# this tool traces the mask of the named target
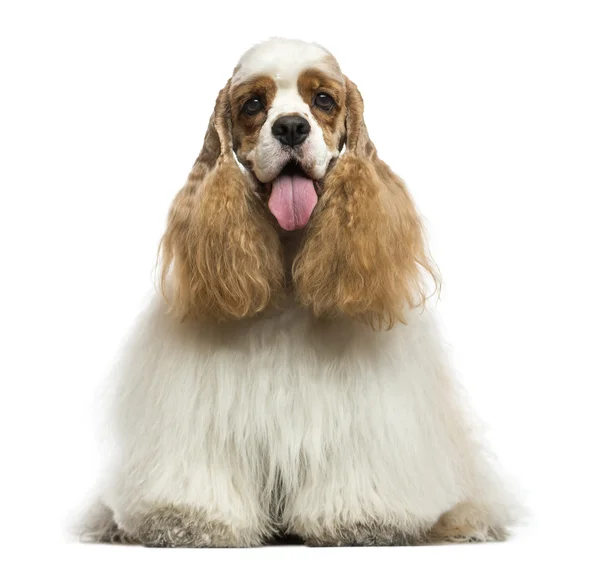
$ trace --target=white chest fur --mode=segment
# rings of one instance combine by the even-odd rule
[[[342,519],[352,524],[366,515],[394,521],[414,533],[429,525],[452,506],[468,500],[498,502],[499,487],[466,423],[431,314],[414,311],[407,324],[379,333],[347,320],[317,321],[306,312],[295,308],[274,316],[222,326],[179,323],[167,315],[163,304],[157,298],[139,321],[118,370],[115,436],[120,451],[104,497],[119,522],[126,526],[128,517],[155,504],[180,504],[204,510],[230,523],[252,528],[271,516],[274,508],[287,526],[302,526],[306,517],[323,522]]]

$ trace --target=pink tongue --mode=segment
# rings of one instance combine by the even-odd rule
[[[317,202],[317,197],[312,180],[300,175],[281,175],[273,180],[271,193],[268,206],[282,228],[289,231],[303,228],[308,222],[312,212]]]

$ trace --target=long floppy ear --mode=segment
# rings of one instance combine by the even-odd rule
[[[174,312],[181,318],[212,318],[216,321],[249,317],[265,309],[279,292],[283,282],[282,253],[277,233],[266,217],[258,198],[251,178],[241,170],[233,155],[228,84],[219,94],[205,137],[204,144],[185,185],[177,195],[170,210],[167,227],[160,246],[162,266],[161,289]]]
[[[321,198],[310,224],[305,243],[294,264],[293,275],[298,296],[302,304],[311,308],[316,316],[346,315],[367,323],[375,329],[390,328],[398,321],[404,322],[407,309],[420,305],[427,299],[427,290],[423,277],[424,272],[429,274],[437,285],[435,270],[427,255],[421,223],[412,200],[404,184],[378,156],[374,145],[368,135],[363,116],[363,100],[355,84],[346,78],[346,150],[326,177]]]

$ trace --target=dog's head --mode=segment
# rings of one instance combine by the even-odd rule
[[[335,59],[320,46],[296,41],[269,41],[253,48],[244,55],[235,70],[229,86],[229,100],[231,108],[233,148],[240,162],[250,170],[269,195],[269,207],[282,229],[290,231],[305,227],[317,202],[318,182],[324,178],[330,164],[339,154],[344,134],[346,81]]]
[[[381,328],[402,320],[406,309],[425,300],[422,272],[434,273],[426,254],[420,221],[404,184],[378,157],[364,124],[362,99],[355,85],[343,75],[335,58],[320,46],[298,41],[274,39],[255,46],[242,56],[229,81],[219,94],[202,149],[187,182],[174,201],[161,247],[163,260],[163,291],[180,317],[207,316],[217,320],[246,318],[264,310],[282,293],[286,284],[294,289],[299,303],[311,309],[316,316],[347,315]],[[283,242],[293,230],[301,235],[300,249],[294,253],[290,274],[286,276]]]

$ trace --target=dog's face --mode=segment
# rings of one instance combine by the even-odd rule
[[[305,227],[316,205],[320,184],[330,165],[339,154],[345,130],[345,80],[337,63],[331,54],[318,45],[291,41],[261,43],[242,56],[230,82],[228,94],[231,112],[233,148],[239,161],[252,172],[264,191],[270,195],[269,207],[283,230],[295,230]]]
[[[255,315],[276,302],[282,293],[295,292],[297,303],[311,310],[315,316],[348,316],[381,328],[402,320],[405,309],[425,299],[422,270],[434,274],[426,253],[420,221],[405,185],[378,156],[364,123],[362,98],[354,83],[343,75],[333,55],[318,45],[276,38],[256,46],[243,55],[232,76],[218,96],[201,151],[186,184],[173,203],[161,246],[163,291],[180,317],[207,317],[217,321],[239,319]],[[289,231],[297,231],[301,237],[291,262],[282,242]]]

